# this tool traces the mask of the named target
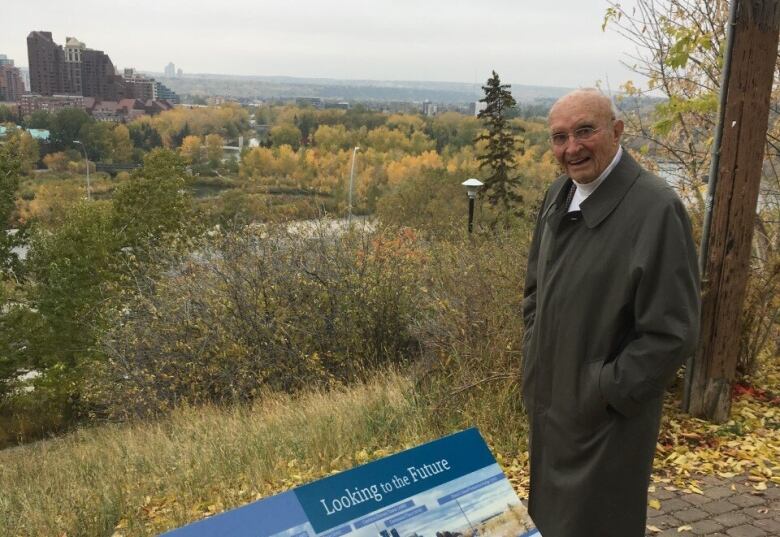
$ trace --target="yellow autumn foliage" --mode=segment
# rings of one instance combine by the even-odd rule
[[[153,116],[143,116],[132,123],[147,123],[158,131],[166,147],[172,147],[174,136],[186,127],[190,133],[199,136],[203,136],[207,134],[218,134],[226,138],[236,137],[240,130],[244,130],[248,125],[249,116],[247,110],[236,104],[227,104],[217,107],[210,107],[196,108],[178,107]]]
[[[405,181],[414,179],[420,176],[425,170],[442,169],[445,167],[441,156],[434,151],[427,151],[419,155],[407,155],[398,160],[390,162],[387,166],[388,185],[395,186]]]
[[[248,150],[242,159],[239,173],[242,178],[256,180],[264,177],[271,176],[274,172],[274,157],[273,153],[270,149],[263,147],[258,147]]]
[[[183,140],[180,149],[180,154],[185,163],[190,164],[200,164],[204,158],[204,150],[202,138],[196,135],[188,135]]]

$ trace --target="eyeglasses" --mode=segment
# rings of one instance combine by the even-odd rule
[[[584,126],[574,130],[573,132],[569,133],[558,132],[551,135],[550,138],[551,143],[556,146],[562,146],[568,143],[569,138],[573,137],[576,142],[582,142],[589,139],[602,129],[589,126]]]

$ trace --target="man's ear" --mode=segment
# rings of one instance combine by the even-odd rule
[[[616,141],[619,143],[624,130],[624,123],[621,119],[616,119],[613,124],[613,133]]]

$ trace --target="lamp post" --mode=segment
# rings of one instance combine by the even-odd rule
[[[353,189],[354,173],[356,154],[360,149],[360,146],[355,146],[353,150],[349,187],[348,198],[348,225],[351,224],[352,208],[352,195]]]
[[[473,228],[474,202],[478,191],[483,186],[482,182],[475,178],[469,178],[461,184],[466,188],[469,201],[468,228],[468,232],[471,233]]]
[[[83,152],[86,166],[86,178],[87,200],[91,200],[90,176],[89,173],[89,162],[84,144],[80,141],[76,140],[73,140],[73,143],[78,144],[82,147]]]

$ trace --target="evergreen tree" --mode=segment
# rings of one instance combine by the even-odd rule
[[[159,133],[156,129],[147,123],[130,123],[128,127],[131,140],[134,146],[135,147],[147,152],[158,147],[162,147],[163,143]]]
[[[189,126],[186,121],[182,128],[178,132],[171,134],[171,140],[173,147],[177,148],[181,146],[182,142],[187,136],[191,135],[191,131]]]
[[[484,178],[485,190],[489,202],[494,206],[501,202],[505,211],[523,199],[515,190],[519,183],[519,178],[516,171],[515,153],[518,149],[517,140],[508,121],[508,114],[516,103],[509,90],[510,85],[501,83],[499,76],[494,70],[492,76],[482,88],[486,96],[479,101],[486,103],[486,108],[478,113],[486,130],[476,138],[475,142],[485,140],[487,144],[482,154],[478,155],[480,169],[486,171],[490,174]]]

